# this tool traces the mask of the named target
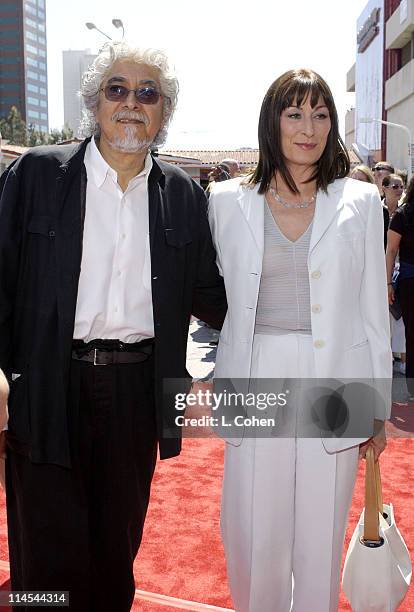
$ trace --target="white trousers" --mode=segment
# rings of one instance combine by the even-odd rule
[[[236,612],[337,612],[339,595],[341,558],[349,508],[351,503],[358,465],[358,446],[331,455],[326,452],[320,438],[245,438],[238,447],[226,443],[221,520],[222,537],[226,555],[228,577]],[[312,337],[293,333],[281,336],[255,335],[251,378],[315,378]]]

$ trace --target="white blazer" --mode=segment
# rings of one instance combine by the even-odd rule
[[[311,320],[316,376],[320,378],[372,379],[384,381],[382,407],[376,409],[375,417],[384,420],[390,417],[391,407],[392,356],[390,345],[390,337],[385,260],[383,242],[383,212],[376,186],[351,179],[338,179],[328,187],[328,193],[319,191],[317,195],[308,259],[311,305]],[[243,184],[243,179],[237,178],[216,184],[209,201],[209,217],[212,234],[217,253],[217,263],[225,282],[228,304],[228,311],[220,337],[216,361],[215,378],[249,378],[250,373],[255,320],[264,251],[264,195],[258,195],[258,185],[253,187]],[[361,439],[349,440],[328,439],[323,441],[327,450],[333,452],[360,443]]]

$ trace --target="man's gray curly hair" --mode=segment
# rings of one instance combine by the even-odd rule
[[[79,130],[81,136],[87,137],[92,135],[99,136],[100,128],[96,119],[96,115],[99,99],[99,92],[106,75],[114,63],[118,60],[128,61],[158,69],[163,105],[163,119],[161,128],[150,147],[155,149],[166,141],[168,126],[176,107],[179,87],[177,79],[170,70],[167,57],[162,51],[155,49],[141,49],[124,42],[116,42],[112,41],[105,44],[100,50],[98,55],[82,76],[82,81],[80,93],[83,99],[85,107]]]

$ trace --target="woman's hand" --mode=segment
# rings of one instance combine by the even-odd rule
[[[395,293],[392,285],[388,285],[388,301],[391,306],[394,303],[395,299]]]
[[[385,450],[387,443],[385,429],[385,422],[381,420],[375,419],[374,424],[374,436],[359,446],[359,459],[365,458],[368,447],[371,446],[374,452],[374,460],[377,461],[381,453]]]

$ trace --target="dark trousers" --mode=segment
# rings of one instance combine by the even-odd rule
[[[402,311],[402,315],[405,327],[406,349],[406,377],[407,387],[409,395],[414,396],[414,278],[407,278],[405,279],[399,279],[398,285],[399,297]]]
[[[12,590],[64,590],[70,592],[70,610],[74,612],[127,612],[131,608],[135,591],[133,563],[139,547],[149,499],[151,482],[155,466],[157,445],[154,402],[153,361],[151,356],[145,363],[99,366],[72,360],[68,418],[73,465],[71,469],[49,464],[32,464],[28,458],[9,449],[7,464],[7,503]]]

